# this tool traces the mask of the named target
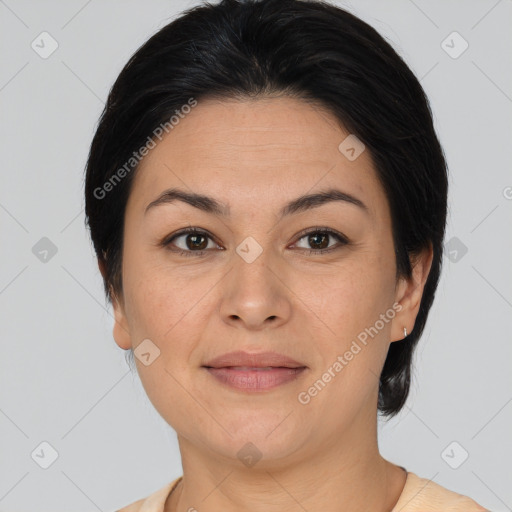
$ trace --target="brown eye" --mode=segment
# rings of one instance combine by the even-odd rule
[[[185,235],[185,243],[188,248],[192,250],[197,249],[201,250],[206,249],[208,243],[207,238],[203,235],[191,234],[187,234],[189,235]]]
[[[171,237],[164,240],[161,245],[169,248],[169,250],[185,255],[192,255],[199,256],[204,254],[207,250],[218,246],[213,240],[211,236],[207,233],[193,228],[189,228],[176,233]]]
[[[330,235],[329,234],[321,233],[314,233],[316,234],[308,235],[308,243],[315,249],[323,249],[328,248]]]
[[[303,240],[311,247],[299,247],[306,250],[308,250],[308,254],[321,254],[335,250],[349,243],[348,239],[342,234],[326,228],[315,228],[314,230],[310,230],[305,233],[301,233],[301,237],[298,241]],[[338,243],[330,246],[331,239],[335,239]]]

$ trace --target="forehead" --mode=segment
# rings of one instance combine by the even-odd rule
[[[376,214],[381,201],[386,201],[377,179],[370,154],[365,150],[352,161],[338,147],[350,134],[330,112],[318,105],[313,105],[302,100],[286,97],[246,100],[202,100],[186,115],[173,128],[142,160],[137,171],[130,201],[143,208],[165,189],[175,186],[214,196],[226,204],[273,200],[277,194],[283,200],[322,188],[336,187],[361,198]]]

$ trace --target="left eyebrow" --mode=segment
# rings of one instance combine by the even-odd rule
[[[280,212],[279,219],[289,215],[309,210],[320,206],[329,202],[340,201],[357,206],[362,209],[365,213],[369,214],[369,210],[365,203],[354,196],[336,189],[329,189],[327,190],[301,196],[285,205]]]
[[[369,210],[365,203],[354,196],[336,189],[329,189],[327,190],[301,196],[287,203],[279,212],[279,219],[294,214],[306,211],[334,201],[340,201],[357,206],[368,214]],[[213,214],[217,216],[227,217],[231,214],[229,206],[218,201],[214,198],[206,195],[194,193],[190,193],[176,188],[172,188],[165,191],[145,208],[145,214],[149,209],[158,205],[170,203],[177,201],[185,202],[207,213]]]

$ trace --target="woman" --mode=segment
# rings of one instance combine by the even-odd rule
[[[91,147],[86,172],[86,214],[105,287],[115,312],[114,339],[136,364],[144,388],[158,412],[177,432],[184,475],[121,511],[292,511],[484,511],[476,502],[407,471],[380,456],[377,440],[377,413],[391,417],[401,410],[409,393],[412,353],[423,331],[439,279],[447,208],[447,171],[443,152],[434,130],[428,101],[417,79],[388,43],[370,26],[340,8],[317,1],[282,0],[224,1],[191,9],[150,38],[128,62],[112,88]]]

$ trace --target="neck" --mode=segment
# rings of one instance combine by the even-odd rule
[[[360,423],[356,421],[347,432],[317,442],[308,450],[302,447],[284,459],[262,459],[250,467],[246,467],[238,460],[214,453],[178,435],[179,448],[182,456],[183,478],[166,503],[165,512],[199,511],[204,512],[237,512],[244,509],[253,512],[281,512],[285,510],[306,510],[310,512],[317,512],[336,509],[349,511],[370,510],[377,512],[391,512],[405,486],[406,474],[402,469],[382,458],[378,450],[376,417],[374,423],[367,418]],[[361,433],[360,425],[373,426]]]

